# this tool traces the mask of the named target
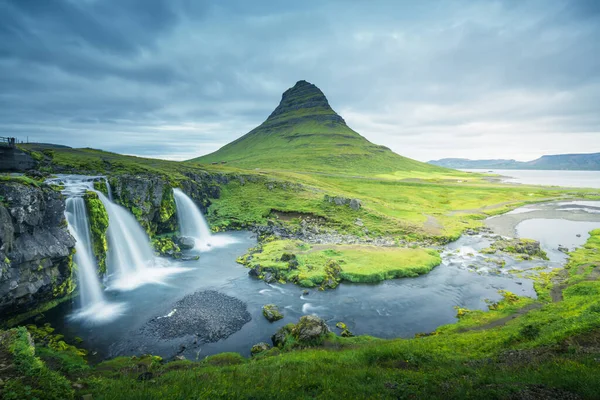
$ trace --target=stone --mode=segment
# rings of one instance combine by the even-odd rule
[[[289,335],[293,332],[292,331],[294,324],[287,324],[279,329],[275,334],[271,336],[271,340],[273,344],[274,347],[282,348],[285,344]]]
[[[179,237],[177,241],[179,246],[181,250],[189,250],[194,248],[195,246],[195,239],[191,237],[187,237],[183,236]]]
[[[352,199],[349,204],[350,208],[354,210],[354,211],[358,211],[361,207],[362,205],[360,200],[358,199]]]
[[[262,307],[262,312],[264,317],[270,322],[274,322],[280,320],[284,318],[283,314],[279,311],[279,309],[276,305],[272,304],[267,304]]]
[[[277,281],[274,275],[270,272],[265,272],[263,276],[263,280],[268,283],[274,283]]]
[[[186,360],[186,357],[183,355],[178,355],[173,358],[176,360],[181,361]]]
[[[254,356],[270,349],[271,347],[270,345],[264,342],[260,342],[260,343],[253,345],[251,349],[251,355]]]
[[[303,344],[312,344],[319,341],[330,332],[329,328],[323,319],[313,315],[308,315],[306,316],[302,316],[299,321],[292,330],[292,334],[296,340]]]

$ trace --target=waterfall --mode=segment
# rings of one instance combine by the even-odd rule
[[[113,198],[111,186],[109,182],[108,178],[105,178],[105,183],[107,191],[108,197],[108,199],[112,202],[113,202]]]
[[[201,212],[191,198],[190,198],[178,188],[174,188],[173,192],[176,205],[178,222],[181,235],[194,238],[201,247],[206,246],[210,246],[212,235],[209,227]]]
[[[151,249],[148,237],[134,216],[124,208],[112,202],[102,193],[96,191],[108,214],[109,220],[109,225],[107,234],[109,250],[107,260],[107,266],[111,273],[115,273],[119,278],[130,277],[136,274],[143,274],[149,266],[153,264],[154,256]]]
[[[97,273],[97,268],[94,257],[91,252],[92,244],[88,219],[85,203],[82,197],[71,197],[66,199],[66,209],[65,214],[67,219],[69,231],[76,241],[74,260],[79,269],[78,274],[79,290],[81,301],[81,308],[88,309],[95,307],[104,302],[104,298],[100,282]]]

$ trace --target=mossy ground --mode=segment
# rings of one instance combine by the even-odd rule
[[[259,266],[263,272],[272,272],[281,281],[294,282],[307,287],[317,286],[326,280],[331,273],[327,268],[332,262],[339,266],[339,270],[334,279],[355,282],[371,283],[393,278],[412,277],[429,272],[442,261],[437,251],[417,248],[381,247],[366,245],[310,245],[297,240],[276,240],[264,244],[249,256],[243,257],[240,261],[251,267]]]

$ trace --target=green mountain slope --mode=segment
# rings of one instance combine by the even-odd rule
[[[233,166],[250,169],[261,168],[281,170],[370,174],[389,174],[398,171],[410,171],[448,173],[447,169],[441,168],[400,156],[386,147],[373,144],[346,125],[345,121],[330,106],[325,96],[319,88],[305,81],[298,81],[296,85],[285,92],[279,105],[265,122],[245,135],[210,154],[190,161],[205,163],[216,163],[225,162]]]

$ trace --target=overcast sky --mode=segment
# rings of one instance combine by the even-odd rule
[[[406,1],[390,0],[302,1],[228,0],[210,1],[175,0],[0,0],[0,136],[13,136],[34,141],[98,148],[122,153],[181,160],[211,152],[262,123],[279,102],[282,92],[302,78],[322,88],[334,110],[344,117],[349,126],[373,142],[387,146],[402,155],[425,161],[445,157],[534,159],[543,154],[575,152],[600,152],[600,0],[506,0]]]

